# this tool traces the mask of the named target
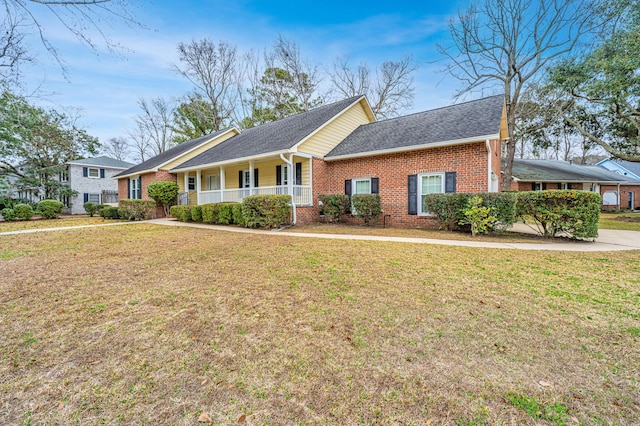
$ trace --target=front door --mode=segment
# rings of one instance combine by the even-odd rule
[[[630,210],[634,210],[635,204],[634,196],[634,192],[630,192],[632,191],[628,192],[628,209]]]

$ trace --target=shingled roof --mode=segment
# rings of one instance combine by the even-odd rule
[[[239,134],[213,147],[176,167],[174,171],[198,167],[209,164],[218,163],[230,160],[286,151],[290,149],[310,135],[342,111],[365,97],[357,96],[347,99],[318,107],[311,110],[252,128],[246,129]]]
[[[499,136],[504,100],[504,95],[499,95],[400,117],[360,126],[326,156],[327,160],[370,155],[381,153],[426,148],[430,145],[451,144],[473,138],[484,139],[489,136],[493,138]]]
[[[69,161],[66,163],[71,165],[90,166],[109,168],[121,169],[125,169],[129,168],[134,165],[128,162],[119,160],[106,156],[100,156],[96,157]]]
[[[514,159],[512,174],[518,181],[545,182],[588,182],[601,183],[605,182],[618,183],[640,183],[639,181],[615,172],[609,171],[600,166],[571,164],[567,162],[554,160],[520,159]]]
[[[144,172],[156,171],[156,169],[164,164],[174,160],[180,156],[187,153],[192,150],[222,134],[229,131],[231,129],[225,129],[188,141],[182,143],[124,171],[117,174],[113,177],[118,177],[127,176]]]

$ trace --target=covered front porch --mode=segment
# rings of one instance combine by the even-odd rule
[[[282,155],[269,158],[238,162],[177,173],[177,179],[180,190],[178,205],[198,205],[223,202],[240,202],[246,197],[252,195],[281,194],[291,195],[296,206],[311,206],[313,202],[312,183],[312,160],[310,156],[292,155],[286,156]]]

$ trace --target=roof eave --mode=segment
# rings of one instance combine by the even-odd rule
[[[236,158],[223,161],[202,164],[195,166],[180,168],[182,167],[175,168],[168,171],[172,173],[176,173],[194,171],[215,167],[226,166],[226,165],[258,160],[262,159],[266,159],[266,157],[271,157],[293,152],[289,149],[285,149],[251,156]]]
[[[208,139],[186,151],[177,156],[172,158],[161,164],[157,166],[155,171],[159,170],[164,166],[175,161],[180,158],[190,153],[199,148],[203,145],[210,142],[215,139],[217,139],[230,132],[231,131],[235,131],[237,135],[241,132],[235,127],[231,127],[225,131],[220,134]]]
[[[417,145],[412,145],[394,148],[373,151],[369,151],[357,153],[332,156],[328,156],[323,159],[326,161],[333,161],[356,158],[380,155],[406,152],[427,149],[464,144],[471,143],[476,143],[483,142],[487,140],[499,139],[499,133],[496,134],[476,136],[468,138],[430,143]]]
[[[160,169],[158,168],[154,168],[152,169],[148,169],[134,172],[126,174],[127,175],[121,175],[113,176],[113,178],[119,179],[124,178],[141,175],[142,174],[150,173],[154,173],[158,171]]]

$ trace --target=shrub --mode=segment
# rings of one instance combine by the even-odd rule
[[[234,223],[233,210],[234,205],[239,203],[218,203],[218,223],[226,225]]]
[[[16,220],[16,215],[15,211],[11,208],[6,208],[2,209],[1,213],[5,221],[12,221]]]
[[[244,218],[244,225],[251,228],[260,227],[272,228],[279,227],[284,224],[290,223],[290,220],[292,211],[290,195],[279,194],[277,195],[254,195],[244,198],[242,202],[242,214]]]
[[[16,216],[16,219],[21,220],[29,220],[33,217],[34,213],[32,206],[28,204],[16,204],[13,208],[14,211]]]
[[[496,192],[494,193],[484,193],[478,194],[482,199],[482,205],[491,208],[492,212],[492,215],[496,217],[496,221],[491,225],[490,230],[503,230],[511,226],[516,220],[517,193],[511,192]]]
[[[444,225],[445,229],[450,230],[457,229],[460,223],[465,219],[463,211],[467,207],[468,194],[462,193],[450,193],[446,194],[430,194],[426,195],[423,207],[423,211],[428,212]]]
[[[486,234],[492,228],[494,223],[498,220],[497,217],[492,214],[492,207],[483,206],[483,199],[478,194],[468,199],[467,209],[462,210],[465,218],[460,224],[469,224],[471,227],[472,236],[476,236],[478,234]]]
[[[519,218],[531,218],[542,228],[541,235],[553,237],[560,233],[564,233],[573,238],[595,238],[598,234],[598,227],[601,199],[599,194],[585,191],[567,190],[547,190],[543,191],[535,191],[518,193],[517,214]]]
[[[179,191],[177,183],[170,181],[157,181],[149,184],[147,190],[148,196],[154,200],[158,206],[162,207],[166,216],[170,215],[170,207],[176,204]]]
[[[356,217],[364,219],[364,224],[368,226],[373,221],[377,220],[382,213],[380,196],[377,194],[354,194],[351,198]]]
[[[128,220],[146,220],[154,216],[156,204],[154,200],[131,199],[122,199],[119,203],[121,218]]]
[[[85,202],[83,205],[83,207],[86,213],[91,217],[93,217],[96,212],[97,208],[96,204],[92,202]]]
[[[191,220],[195,222],[202,222],[202,206],[198,205],[195,205],[191,207]]]
[[[348,196],[344,194],[321,194],[318,198],[322,204],[320,208],[321,214],[335,222],[338,222],[341,215],[349,212],[350,208],[350,201]]]
[[[242,208],[242,204],[240,203],[233,203],[232,205],[232,209],[233,223],[242,226],[246,226],[246,222],[243,213]]]
[[[182,213],[182,209],[186,206],[184,206],[175,205],[170,207],[170,216],[179,220],[180,220],[181,215]]]
[[[111,206],[107,206],[100,210],[100,216],[104,217],[106,219],[120,219],[122,214],[121,215],[120,208]]]
[[[188,222],[192,221],[191,211],[191,207],[193,206],[184,206],[182,210],[181,211],[181,215],[179,220],[184,222]]]
[[[204,223],[213,224],[218,224],[218,203],[211,203],[202,205],[202,219]]]
[[[62,211],[64,207],[63,203],[57,200],[50,199],[46,199],[39,202],[37,206],[37,210],[41,216],[46,219],[54,219],[58,218]]]

